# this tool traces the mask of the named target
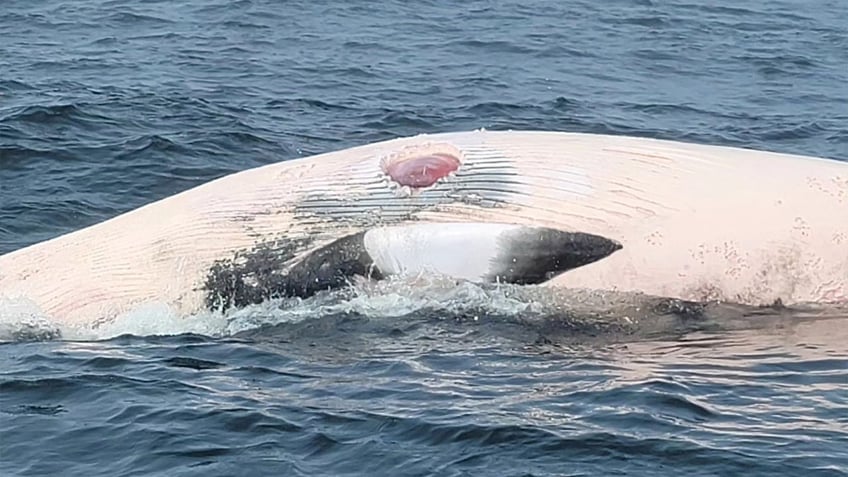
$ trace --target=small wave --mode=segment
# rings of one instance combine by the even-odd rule
[[[794,146],[798,140],[821,137],[825,141],[829,129],[815,121],[799,123],[784,117],[762,117],[757,125],[752,127],[737,128],[733,133],[740,140],[746,138],[748,143],[760,148],[767,148],[778,151],[782,150],[789,153],[805,154],[805,152]],[[781,148],[776,147],[776,143],[786,145]]]
[[[546,59],[577,58],[593,58],[597,57],[597,54],[587,49],[580,49],[558,44],[560,45],[549,45],[544,37],[542,40],[546,42],[546,47],[535,53],[535,57]]]
[[[686,5],[686,7],[691,8],[705,12],[726,15],[734,18],[739,17],[747,17],[759,15],[766,15],[766,13],[751,9],[742,7],[733,6],[715,5],[697,3]]]
[[[115,12],[97,20],[112,23],[130,25],[134,27],[137,27],[141,25],[166,25],[174,23],[174,21],[166,18],[159,17],[154,15],[131,12]]]
[[[51,123],[60,120],[65,120],[81,114],[81,110],[76,104],[57,104],[53,105],[39,105],[22,107],[1,118],[0,122],[4,122],[16,120],[19,121],[26,121],[36,123]]]
[[[362,123],[362,127],[369,129],[378,131],[395,130],[400,129],[406,131],[430,131],[434,129],[434,124],[427,120],[422,115],[412,111],[390,111],[383,114],[377,119],[372,120]]]
[[[35,126],[42,128],[54,128],[62,126],[71,126],[84,129],[102,127],[104,122],[110,122],[111,118],[96,113],[92,104],[77,102],[75,103],[64,103],[45,105],[33,105],[15,108],[11,108],[4,116],[0,117],[0,124],[5,123],[24,127]]]
[[[146,32],[142,34],[138,34],[127,37],[127,40],[135,41],[136,40],[155,40],[168,41],[176,43],[187,40],[187,36],[178,32],[168,31],[161,32]]]
[[[28,83],[22,81],[7,79],[0,79],[0,93],[10,92],[27,91],[35,90],[36,88]]]
[[[251,22],[239,20],[227,20],[220,23],[222,27],[238,29],[259,30],[266,30],[264,31],[272,30],[272,27],[258,23]]]
[[[356,109],[346,105],[336,103],[332,103],[326,100],[322,100],[315,98],[294,98],[290,99],[273,99],[268,102],[268,105],[275,108],[296,109],[301,109],[308,110],[315,109],[325,111],[352,111]]]
[[[156,134],[151,134],[137,137],[125,142],[122,146],[123,152],[116,159],[121,159],[134,156],[136,154],[151,150],[158,152],[185,152],[181,145],[174,141],[164,136]]]
[[[508,116],[518,113],[525,113],[537,109],[539,106],[531,105],[525,105],[514,103],[499,102],[495,101],[488,102],[483,102],[475,104],[467,108],[467,112],[477,116],[484,117],[503,115]]]
[[[41,157],[51,154],[56,154],[52,151],[38,149],[21,145],[0,145],[0,170],[9,170],[13,168],[25,168],[30,159]],[[10,128],[0,127],[0,131],[4,132],[8,131],[11,135],[19,132],[16,128]]]
[[[500,55],[507,54],[530,55],[537,53],[536,49],[524,46],[519,43],[511,41],[499,40],[465,39],[453,40],[446,43],[445,46],[451,49],[462,51],[466,49],[471,53],[494,54]]]
[[[630,16],[632,17],[616,18],[610,18],[605,20],[609,22],[618,25],[633,25],[647,27],[652,29],[659,28],[666,28],[672,24],[669,18],[664,16]]]
[[[234,12],[242,12],[251,9],[255,4],[250,0],[234,0],[236,1],[219,2],[221,3],[211,2],[204,2],[203,4],[194,7],[196,13],[204,15],[211,14],[231,14]]]
[[[0,413],[5,413],[15,415],[29,415],[52,416],[57,416],[68,411],[61,405],[21,405],[11,409],[4,409],[0,408]]]

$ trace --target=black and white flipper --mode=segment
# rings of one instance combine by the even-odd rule
[[[600,260],[622,248],[618,242],[601,236],[579,232],[567,232],[549,228],[493,223],[417,223],[413,224],[376,228],[344,237],[311,253],[288,271],[286,295],[309,296],[321,290],[341,287],[356,275],[378,279],[394,275],[436,274],[469,281],[487,283],[538,284],[546,281],[563,272]]]

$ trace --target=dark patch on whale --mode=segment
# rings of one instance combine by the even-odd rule
[[[243,307],[252,304],[260,303],[266,299],[283,296],[286,279],[283,272],[299,251],[303,249],[305,241],[287,240],[258,243],[253,249],[238,252],[231,258],[218,260],[209,269],[203,287],[205,294],[204,300],[207,309],[213,310]]]
[[[307,298],[321,291],[340,288],[347,285],[351,277],[362,276],[380,280],[384,276],[373,266],[373,262],[363,243],[364,231],[338,239],[307,254],[302,260],[292,264],[292,260],[309,245],[307,241],[282,241],[271,244],[261,244],[230,259],[218,261],[209,270],[204,286],[206,291],[205,302],[207,308],[212,310],[244,307],[248,305],[261,303],[268,299],[287,297]]]

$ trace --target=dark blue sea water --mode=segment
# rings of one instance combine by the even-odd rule
[[[237,0],[138,1],[116,0],[3,0],[0,4],[0,253],[78,229],[233,171],[403,135],[484,128],[541,129],[625,134],[760,148],[848,160],[848,2],[840,0],[577,0],[368,2]],[[476,476],[679,475],[848,476],[848,316],[819,317],[785,310],[721,311],[707,320],[673,316],[618,326],[567,316],[533,319],[532,304],[469,287],[424,298],[401,293],[349,298],[334,306],[301,310],[295,318],[266,306],[223,324],[210,316],[191,323],[117,323],[107,336],[60,341],[19,331],[0,346],[0,476],[403,475]]]

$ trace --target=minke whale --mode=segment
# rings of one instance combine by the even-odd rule
[[[76,325],[97,325],[149,303],[166,304],[176,315],[243,307],[276,297],[305,297],[344,286],[361,277],[378,280],[395,275],[433,273],[479,282],[631,292],[696,301],[722,300],[746,305],[791,304],[844,304],[848,299],[848,163],[836,160],[728,147],[619,136],[539,131],[473,131],[405,137],[278,163],[231,174],[100,223],[0,256],[0,298],[27,300],[53,321]]]

